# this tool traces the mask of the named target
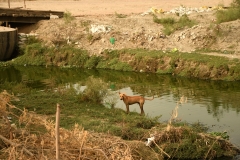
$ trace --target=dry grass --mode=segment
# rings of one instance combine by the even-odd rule
[[[4,91],[0,95],[0,113],[5,117],[0,121],[2,121],[1,126],[0,137],[1,141],[1,149],[3,154],[0,155],[0,159],[19,159],[21,156],[21,159],[55,159],[55,126],[54,122],[47,119],[47,117],[30,112],[26,110],[21,110],[10,104],[10,100],[13,96]],[[118,137],[115,137],[107,134],[95,133],[86,131],[80,126],[77,124],[70,130],[60,128],[60,155],[61,159],[124,159],[128,160],[133,159],[132,157],[131,150],[127,143],[126,143]],[[15,116],[20,126],[24,126],[22,129],[18,128],[17,129],[15,125],[11,125],[7,117],[9,116],[13,116],[13,110],[17,110],[21,112],[20,116]],[[41,127],[44,131],[40,131]]]

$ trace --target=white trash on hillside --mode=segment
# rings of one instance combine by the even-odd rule
[[[98,25],[92,24],[90,29],[91,33],[106,33],[110,32],[112,27],[111,26],[103,25]]]

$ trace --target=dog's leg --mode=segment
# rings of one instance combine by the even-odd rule
[[[145,103],[139,103],[139,104],[141,111],[141,115],[145,114],[143,108],[143,104]]]
[[[129,104],[126,104],[126,113],[129,114]]]

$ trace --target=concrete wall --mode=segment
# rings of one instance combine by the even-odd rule
[[[17,46],[18,42],[18,36],[17,29],[10,28],[4,27],[0,27],[0,61],[9,60],[11,57],[13,53]]]

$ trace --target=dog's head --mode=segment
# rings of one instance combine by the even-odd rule
[[[125,95],[124,93],[120,93],[119,91],[119,94],[120,100],[124,100],[123,99]]]

